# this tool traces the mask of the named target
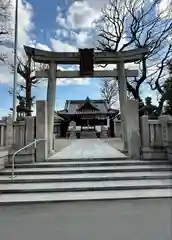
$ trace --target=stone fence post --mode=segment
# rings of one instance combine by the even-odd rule
[[[14,141],[13,140],[13,119],[10,117],[9,117],[6,122],[6,140],[5,145],[8,147],[12,147]]]
[[[26,119],[26,126],[25,130],[26,128],[25,137],[25,143],[26,145],[34,141],[35,137],[35,117],[29,116]],[[34,161],[34,154],[35,152],[34,145],[30,146],[30,147],[26,149],[27,153],[31,154],[32,156],[32,161]]]
[[[28,144],[34,141],[35,135],[34,137],[35,133],[34,135],[35,131],[35,117],[29,116],[26,118],[26,136],[25,140],[26,144]]]
[[[6,126],[6,122],[4,121],[5,122],[0,122],[0,146],[5,146],[6,132],[5,133]]]
[[[115,137],[120,138],[122,137],[122,130],[121,121],[120,120],[116,120],[115,118],[114,123],[114,133]]]
[[[161,116],[160,119],[161,124],[162,138],[163,147],[166,149],[167,159],[170,161],[172,161],[172,137],[171,139],[172,135],[172,129],[170,122],[172,123],[172,122],[168,120],[171,120],[170,116],[166,115],[165,116]]]
[[[162,141],[164,147],[167,147],[169,144],[169,131],[168,126],[169,116],[167,115],[163,116],[160,116],[159,120],[160,120],[161,125]]]
[[[163,159],[165,160],[167,156],[166,155],[166,149],[165,145],[167,144],[168,140],[168,130],[167,120],[168,120],[167,116],[162,116],[157,120],[150,120],[149,121],[148,116],[142,116],[140,120],[141,131],[141,145],[142,159],[154,160]]]
[[[150,142],[149,135],[149,128],[148,117],[149,116],[145,115],[141,117],[140,120],[140,130],[141,140],[141,144],[142,148],[145,147],[147,147],[145,148],[149,147]]]

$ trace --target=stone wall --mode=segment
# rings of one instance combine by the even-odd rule
[[[140,146],[141,154],[141,158],[144,159],[152,159],[150,160],[157,159],[167,159],[172,160],[172,118],[169,116],[162,116],[158,119],[156,120],[152,120],[148,119],[148,116],[142,116],[140,119],[140,128],[141,148]],[[119,120],[114,120],[114,129],[115,137],[120,138],[121,136],[121,121]]]
[[[10,118],[4,121],[0,120],[0,151],[2,156],[4,150],[4,148],[6,152],[7,150],[8,160],[7,162],[5,158],[5,163],[10,162],[14,153],[21,148],[34,141],[35,121],[34,117],[27,117],[25,121],[15,122]],[[26,162],[30,162],[34,161],[34,157],[35,151],[34,146],[31,146],[20,153],[16,155],[15,162],[22,162],[22,161]],[[3,161],[1,157],[1,162]]]

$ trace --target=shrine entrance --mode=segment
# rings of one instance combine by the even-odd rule
[[[136,101],[127,99],[127,84],[126,77],[138,77],[138,70],[125,70],[125,63],[133,62],[141,60],[146,53],[147,55],[148,49],[143,48],[120,52],[95,52],[94,49],[79,49],[79,52],[53,52],[41,50],[25,46],[25,51],[29,59],[37,63],[41,63],[48,64],[50,69],[36,72],[36,78],[48,78],[47,97],[47,107],[41,103],[40,107],[38,107],[38,111],[41,111],[41,107],[46,111],[45,116],[44,126],[45,132],[41,130],[37,137],[43,137],[42,134],[46,138],[45,149],[47,149],[48,156],[53,155],[53,140],[54,118],[54,114],[56,94],[56,79],[60,78],[64,78],[97,77],[118,77],[119,87],[119,95],[121,116],[122,130],[122,136],[124,144],[124,149],[127,149],[130,157],[139,159],[140,155],[140,142],[139,129],[138,108],[138,104]],[[57,71],[57,64],[80,65],[80,71]],[[117,64],[117,69],[112,70],[94,71],[94,64]]]
[[[113,118],[119,114],[119,111],[115,109],[110,109],[108,105],[106,100],[102,99],[98,100],[94,100],[87,97],[86,99],[78,100],[66,100],[64,109],[57,112],[58,116],[64,120],[62,121],[61,122],[61,130],[64,126],[64,122],[69,124],[69,128],[67,129],[66,136],[71,139],[72,131],[75,131],[74,138],[82,138],[86,137],[87,138],[99,137],[103,138],[112,136],[108,133],[115,130],[110,128],[111,127],[110,123],[112,119]],[[73,128],[72,129],[72,125],[70,129],[70,124],[71,122],[75,122],[75,124]],[[58,135],[58,137],[62,137],[60,136]]]

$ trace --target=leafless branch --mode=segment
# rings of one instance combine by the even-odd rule
[[[109,109],[116,101],[117,103],[118,93],[118,84],[117,79],[113,78],[103,78],[102,81],[102,85],[100,89],[102,97],[106,100],[109,106]]]
[[[7,24],[10,19],[10,12],[9,10],[11,5],[11,1],[9,0],[1,0],[0,3],[0,44],[2,44],[5,40],[5,39],[9,33],[9,29],[8,25],[10,24]],[[1,54],[0,52],[0,62],[4,62],[6,57],[6,54],[2,52]]]
[[[98,50],[107,51],[121,51],[141,47],[148,47],[150,51],[147,55],[145,55],[140,63],[141,74],[139,78],[135,79],[135,81],[131,83],[131,81],[127,83],[128,90],[132,92],[133,96],[138,99],[139,97],[140,86],[145,82],[151,84],[153,90],[158,90],[161,94],[163,93],[160,85],[166,70],[167,63],[172,53],[172,48],[169,40],[172,35],[172,20],[170,16],[167,12],[167,9],[162,12],[157,10],[160,0],[151,1],[148,5],[146,0],[109,0],[107,6],[102,11],[102,20],[99,29],[99,38],[97,44]],[[151,74],[149,71],[151,68]]]
[[[47,66],[43,64],[35,66],[35,65],[30,58],[28,59],[26,58],[22,59],[19,57],[17,57],[18,62],[17,69],[18,74],[22,77],[23,82],[18,84],[18,88],[17,95],[20,97],[23,91],[25,92],[25,96],[24,97],[26,102],[26,106],[30,111],[33,103],[33,99],[36,97],[34,96],[32,96],[32,87],[36,87],[40,82],[40,80],[36,78],[35,74],[35,70],[42,70],[47,68]],[[14,65],[10,63],[8,63],[13,72],[14,70]],[[32,112],[28,112],[28,115],[32,114],[30,113]],[[9,89],[9,93],[12,94],[12,93]]]

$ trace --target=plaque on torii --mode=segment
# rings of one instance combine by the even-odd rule
[[[89,77],[93,76],[94,70],[94,49],[92,48],[90,49],[86,48],[84,49],[79,49],[80,63],[80,76],[83,77]]]

